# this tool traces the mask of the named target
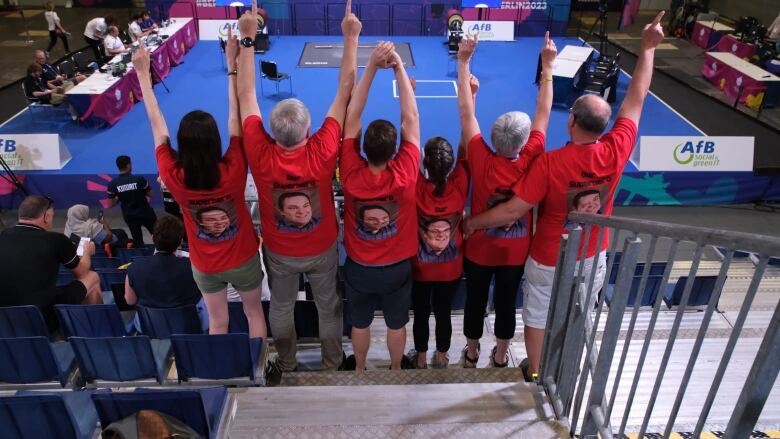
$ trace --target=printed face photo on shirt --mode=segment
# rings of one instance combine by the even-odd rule
[[[272,190],[272,196],[274,200],[275,214],[278,230],[285,232],[304,232],[309,231],[316,227],[321,221],[321,215],[319,199],[319,192],[315,186],[311,188],[291,190],[286,191],[278,189]]]
[[[485,229],[485,235],[497,238],[507,238],[509,239],[527,237],[527,229],[526,218],[525,215],[514,222],[498,227]],[[492,208],[507,201],[512,198],[513,194],[510,190],[505,193],[497,193],[490,196],[487,205],[488,209]]]
[[[197,226],[197,238],[209,242],[219,242],[231,239],[236,236],[238,229],[235,205],[232,201],[229,201],[206,206],[193,205],[189,206],[189,210]]]
[[[418,252],[418,259],[422,262],[445,262],[454,259],[457,252],[455,234],[458,229],[460,219],[460,215],[453,215],[449,217],[430,217],[420,216],[418,230],[419,228],[420,242]]]
[[[362,239],[369,240],[379,240],[389,238],[397,233],[397,227],[398,207],[396,201],[356,201],[355,204],[358,236]]]
[[[606,203],[609,188],[608,184],[589,188],[576,188],[568,191],[567,196],[567,207],[569,212],[585,213],[592,214],[601,214]],[[564,228],[569,229],[573,229],[576,225],[567,219],[564,224]]]

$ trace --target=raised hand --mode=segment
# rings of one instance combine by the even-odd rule
[[[143,78],[150,79],[150,58],[147,49],[141,46],[134,52],[132,58],[133,66],[139,78]]]
[[[459,43],[459,47],[457,55],[459,61],[468,62],[471,58],[476,48],[478,42],[478,38],[476,34],[471,38],[465,35]]]
[[[351,0],[347,0],[346,5],[345,14],[343,19],[341,23],[341,27],[343,36],[351,38],[357,38],[362,30],[362,24],[358,18],[351,11]]]
[[[549,31],[546,31],[545,33],[543,46],[541,51],[541,55],[542,65],[544,69],[551,72],[552,67],[554,62],[557,55],[557,49],[555,44],[553,40],[549,36]]]
[[[383,69],[392,66],[394,61],[394,45],[392,42],[384,41],[379,43],[378,43],[375,49],[372,53],[369,60],[369,64]]]
[[[477,77],[472,74],[471,76],[470,74],[469,84],[472,96],[476,95],[479,89],[480,85],[480,83]]]
[[[253,0],[251,10],[246,12],[239,18],[238,23],[238,27],[241,37],[244,38],[248,37],[254,39],[256,35],[257,31],[257,1]]]
[[[239,52],[239,45],[237,37],[232,34],[232,29],[228,26],[228,32],[225,50],[228,70],[231,71],[236,68],[237,57]]]
[[[657,15],[652,22],[645,26],[642,32],[642,40],[641,42],[642,50],[654,49],[663,41],[664,35],[661,21],[666,11],[661,10]]]

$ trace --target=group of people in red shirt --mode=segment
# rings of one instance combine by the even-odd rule
[[[293,314],[301,272],[307,276],[318,311],[323,370],[365,369],[370,342],[370,328],[376,308],[383,310],[392,369],[428,366],[428,322],[432,309],[436,319],[436,352],[430,357],[431,367],[447,367],[451,335],[450,304],[465,267],[468,291],[463,329],[468,341],[462,355],[464,367],[475,367],[479,356],[485,309],[493,279],[496,345],[489,356],[492,366],[506,367],[508,346],[515,332],[515,299],[530,249],[531,258],[525,272],[527,284],[533,275],[544,280],[550,278],[567,213],[582,204],[608,216],[616,186],[636,137],[636,126],[652,72],[653,50],[663,37],[658,18],[646,28],[639,63],[613,130],[603,135],[610,117],[610,106],[598,96],[586,95],[575,102],[568,126],[572,141],[560,150],[544,153],[545,136],[552,103],[552,70],[557,50],[547,35],[541,53],[542,69],[537,107],[533,121],[523,112],[509,112],[499,117],[490,129],[491,147],[482,136],[474,111],[479,81],[469,73],[469,62],[478,42],[468,37],[461,42],[458,55],[458,100],[463,135],[456,155],[449,141],[437,136],[425,142],[420,169],[420,120],[412,83],[392,42],[379,43],[357,81],[357,46],[362,26],[348,2],[341,26],[345,41],[336,94],[321,127],[312,133],[309,109],[298,99],[285,99],[272,108],[266,132],[257,102],[253,39],[256,33],[256,4],[238,20],[240,39],[231,35],[227,42],[230,147],[223,155],[216,122],[210,114],[195,110],[182,118],[177,135],[177,151],[172,148],[169,132],[152,90],[148,54],[141,49],[133,55],[154,137],[160,177],[183,210],[194,276],[207,304],[211,334],[227,332],[226,284],[230,283],[240,292],[252,337],[266,337],[266,327],[260,303],[261,271],[257,237],[243,198],[248,166],[258,188],[264,260],[271,290],[269,322],[278,356],[273,366],[280,371],[295,371],[297,346]],[[398,85],[401,117],[400,133],[391,122],[377,118],[363,129],[362,114],[377,70],[392,69]],[[523,290],[534,309],[524,311],[526,342],[529,353],[528,374],[537,371],[550,288],[540,282]],[[338,290],[338,223],[331,184],[337,165],[345,196],[344,225],[345,262],[343,273],[354,355],[347,359],[342,350],[342,298]],[[414,304],[414,352],[404,356],[410,305]],[[538,203],[542,206],[535,236],[530,208]],[[464,218],[471,182],[471,216]],[[591,260],[599,252],[590,247]]]

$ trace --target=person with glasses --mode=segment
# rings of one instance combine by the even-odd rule
[[[507,223],[527,215],[535,204],[540,206],[538,222],[525,274],[523,319],[525,341],[528,357],[522,366],[526,380],[534,380],[539,368],[545,329],[561,235],[566,233],[565,226],[569,212],[586,208],[582,204],[588,202],[590,212],[601,210],[605,216],[611,215],[614,197],[623,169],[630,157],[637,138],[637,128],[645,98],[649,90],[653,71],[653,60],[655,49],[664,37],[660,22],[664,14],[663,10],[643,30],[639,57],[631,82],[611,130],[604,134],[611,118],[611,107],[601,96],[590,94],[583,95],[575,101],[568,119],[567,128],[571,141],[562,148],[548,152],[539,157],[529,171],[513,188],[513,196],[506,202],[466,220],[463,227],[466,233]],[[589,279],[593,264],[598,265],[592,291],[598,291],[603,284],[605,271],[605,252],[610,241],[605,233],[601,249],[596,248],[599,233],[591,232],[582,279]]]
[[[91,269],[91,258],[95,251],[95,244],[90,242],[83,246],[83,255],[77,255],[77,246],[63,234],[52,231],[55,213],[53,199],[38,195],[30,195],[25,198],[19,207],[17,224],[13,227],[3,230],[0,235],[0,306],[34,305],[40,308],[48,327],[52,332],[58,328],[58,321],[52,307],[56,304],[102,304],[102,297],[99,276]],[[66,284],[58,286],[58,275],[61,265],[72,272],[74,279]]]

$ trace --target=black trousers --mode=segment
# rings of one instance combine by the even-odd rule
[[[94,59],[98,64],[102,64],[102,57],[99,49],[101,42],[101,40],[92,39],[92,38],[85,36],[84,38],[86,43],[92,48],[94,55]]]
[[[495,311],[495,318],[494,333],[498,339],[507,340],[514,337],[516,324],[516,298],[524,270],[524,266],[484,266],[465,259],[464,264],[467,286],[467,295],[464,313],[464,335],[471,339],[480,339],[483,333],[484,319],[491,281],[495,278],[493,300]]]
[[[435,318],[435,327],[436,349],[440,352],[449,352],[452,332],[451,317],[451,304],[460,280],[446,282],[422,281],[414,281],[412,293],[412,301],[414,309],[414,316],[413,331],[415,348],[416,352],[427,352],[429,336],[429,320],[432,308]]]
[[[150,211],[150,213],[144,216],[138,217],[125,217],[124,219],[130,231],[134,247],[139,248],[144,246],[142,227],[146,228],[150,234],[153,234],[153,230],[157,219],[154,211]]]
[[[62,40],[64,47],[66,53],[70,53],[67,35],[64,33],[59,34],[55,31],[49,31],[50,42],[46,50],[49,53],[56,44],[58,37]]]

